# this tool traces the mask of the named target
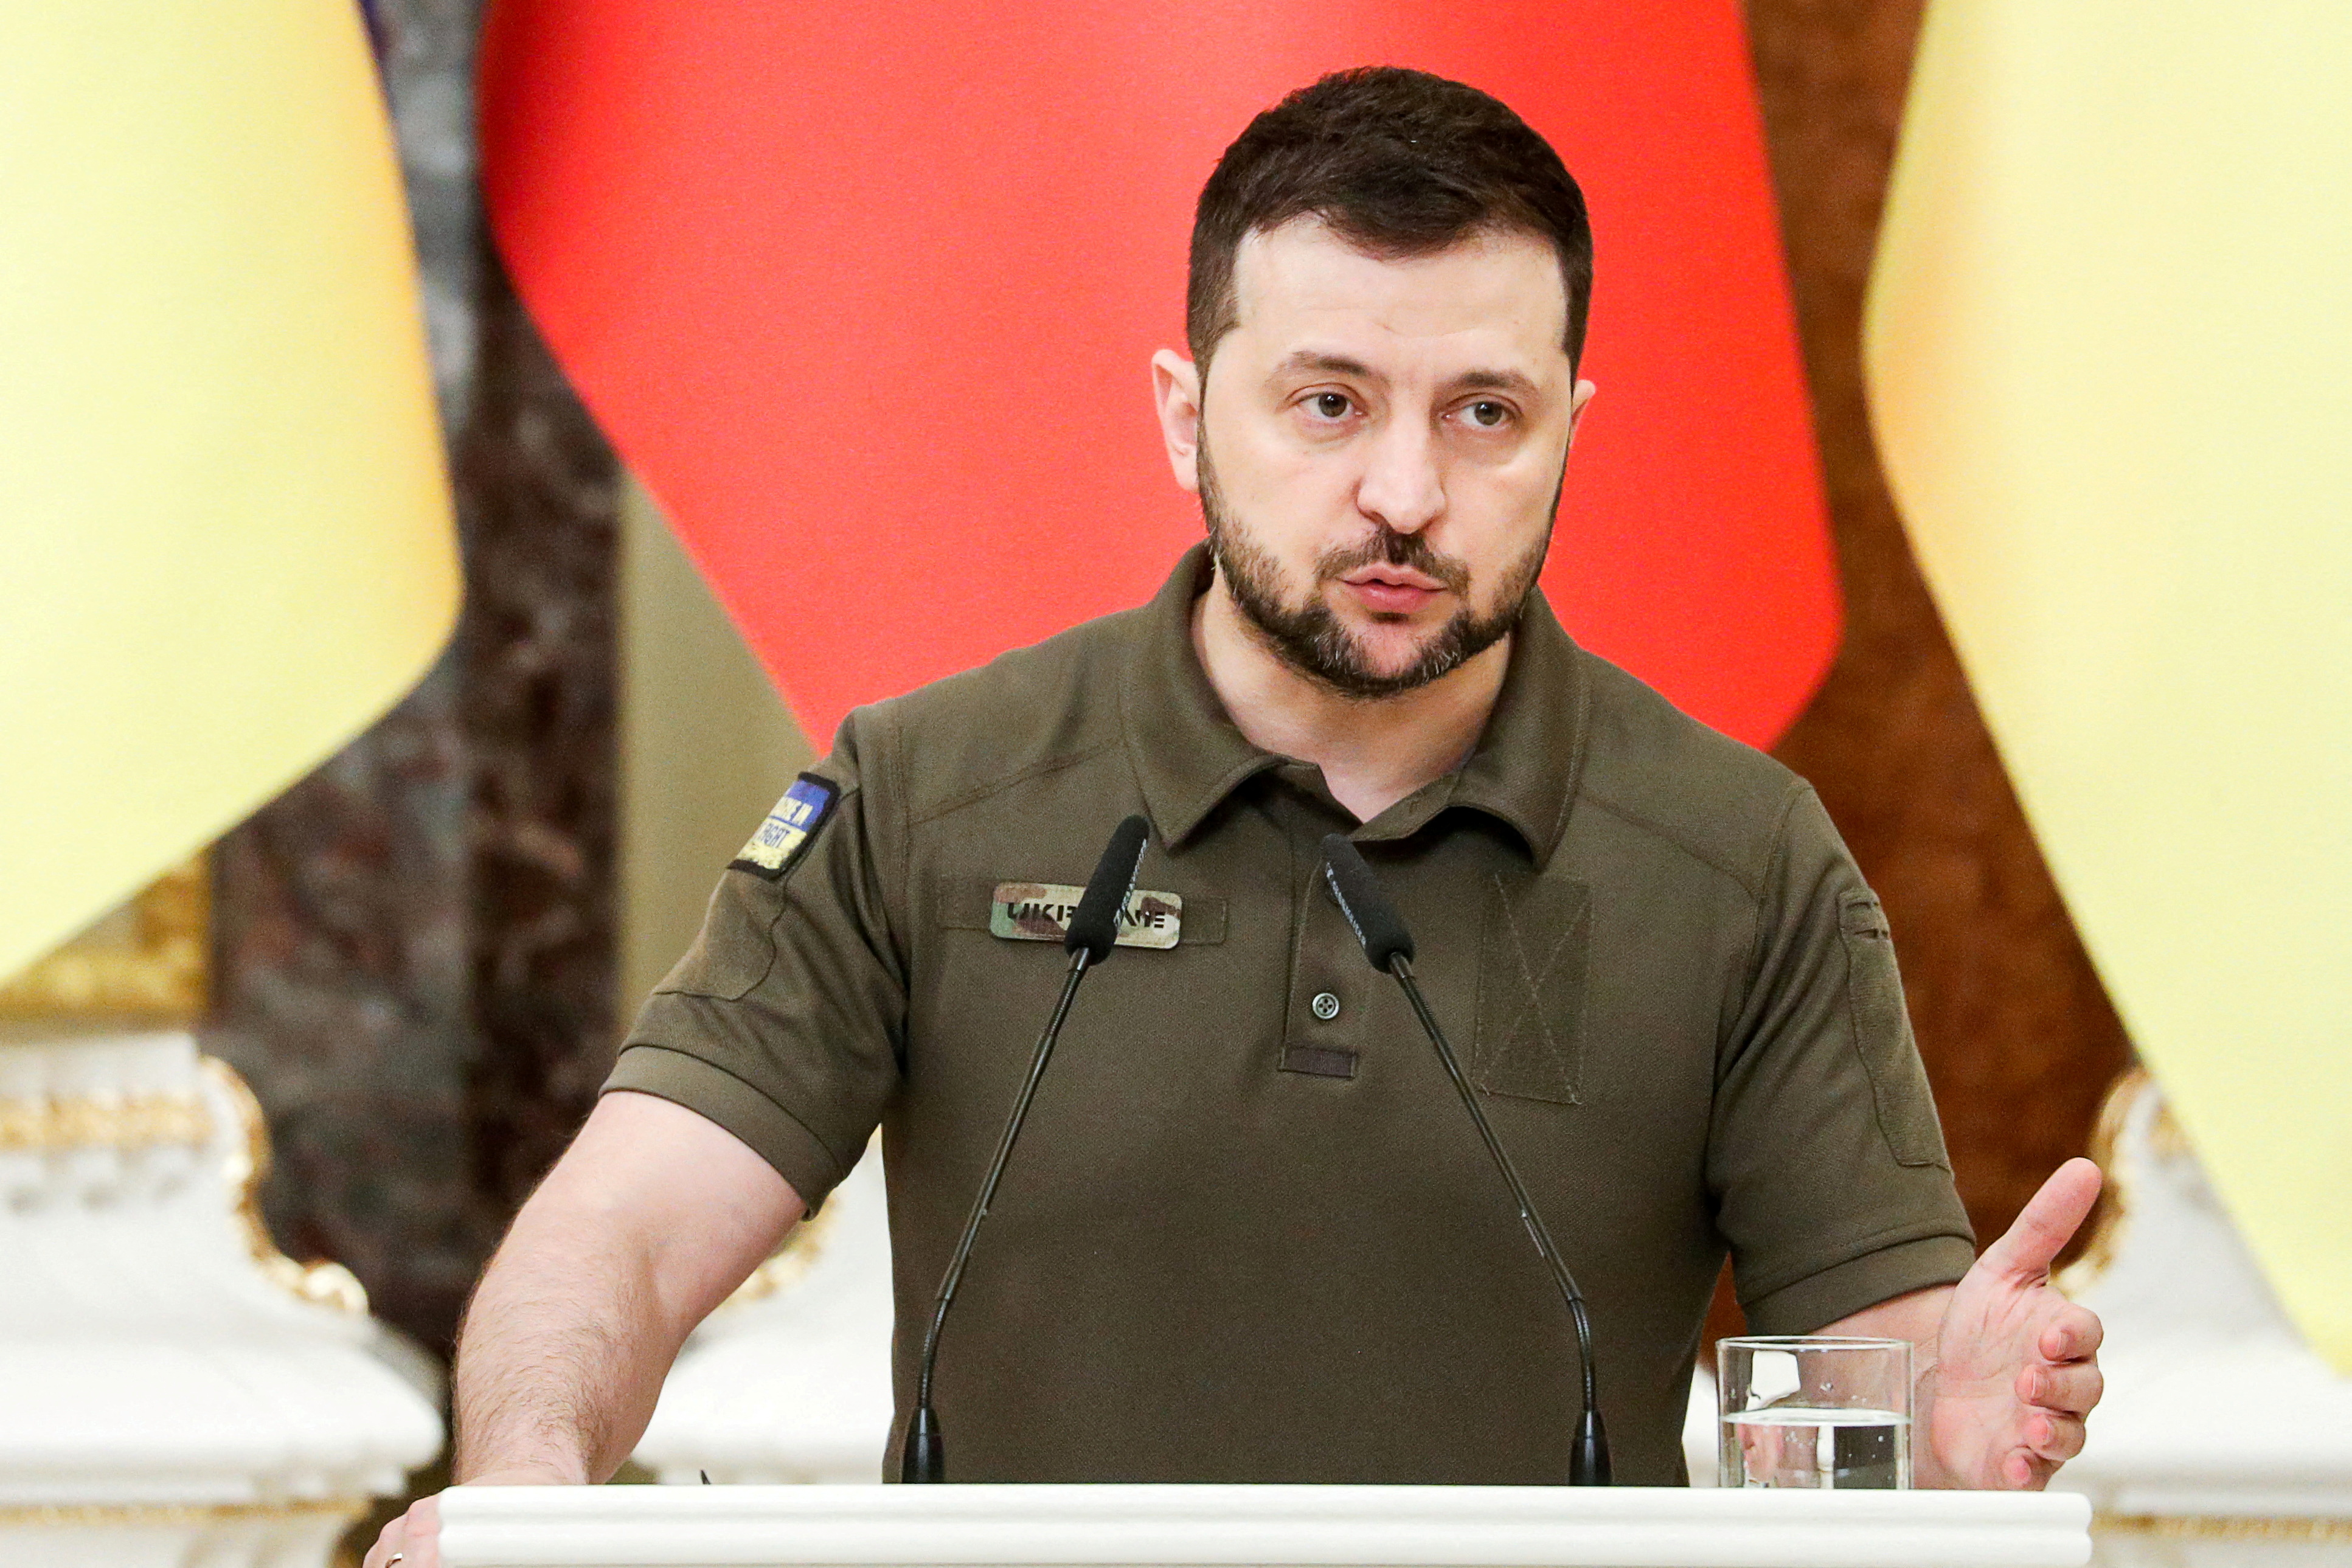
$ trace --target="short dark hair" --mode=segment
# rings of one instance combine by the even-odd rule
[[[1592,273],[1591,236],[1582,193],[1551,146],[1503,102],[1474,88],[1424,72],[1396,68],[1363,68],[1328,75],[1258,115],[1225,152],[1201,192],[1190,246],[1186,337],[1194,360],[1204,371],[1215,345],[1238,321],[1234,276],[1238,246],[1246,236],[1311,214],[1365,253],[1388,258],[1431,255],[1482,233],[1522,231],[1550,241],[1558,253],[1567,303],[1566,349],[1572,365],[1581,358]]]

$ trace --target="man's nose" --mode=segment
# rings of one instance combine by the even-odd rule
[[[1427,527],[1444,512],[1446,500],[1435,445],[1425,421],[1395,418],[1372,433],[1357,499],[1360,511],[1400,533],[1412,533]]]

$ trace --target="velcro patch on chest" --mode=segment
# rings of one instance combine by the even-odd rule
[[[1076,886],[1005,881],[994,887],[988,927],[994,936],[1013,940],[1063,942],[1085,889]],[[1117,945],[1165,950],[1179,945],[1183,901],[1178,894],[1138,889],[1130,894],[1118,920]]]
[[[831,815],[839,795],[838,786],[816,774],[801,773],[731,863],[730,868],[747,871],[771,880],[781,880]]]

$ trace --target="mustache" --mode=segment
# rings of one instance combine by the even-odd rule
[[[1439,553],[1419,533],[1403,533],[1382,525],[1377,532],[1357,544],[1327,551],[1317,560],[1318,581],[1335,581],[1366,566],[1385,564],[1414,570],[1436,581],[1456,595],[1466,595],[1470,580],[1469,569],[1460,561]]]

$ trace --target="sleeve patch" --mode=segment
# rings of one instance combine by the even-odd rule
[[[729,868],[750,872],[772,881],[781,881],[830,816],[840,795],[836,785],[820,776],[804,773],[800,774],[730,864]]]

